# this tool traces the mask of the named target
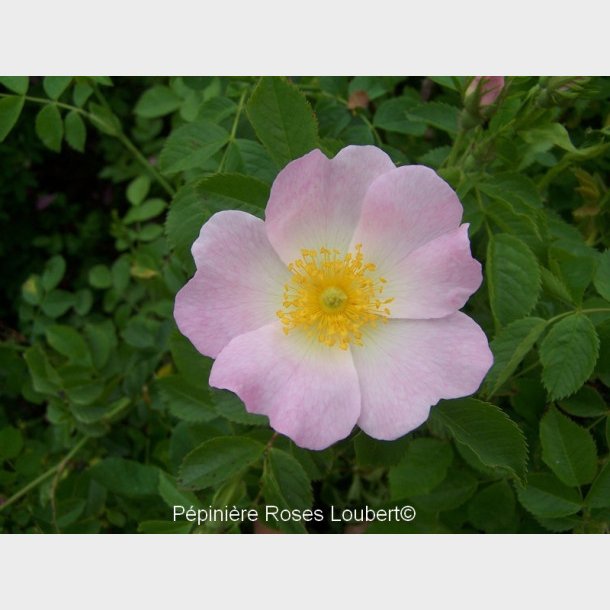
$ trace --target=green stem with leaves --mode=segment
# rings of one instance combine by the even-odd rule
[[[26,485],[0,505],[0,513],[39,485],[56,474],[57,473],[61,473],[68,463],[86,443],[90,437],[83,437],[59,463],[49,469],[44,473]]]
[[[78,113],[94,125],[102,125],[120,141],[123,145],[145,169],[149,172],[151,176],[166,192],[172,198],[175,194],[175,190],[171,185],[150,162],[146,158],[124,132],[122,127],[117,129],[117,125],[110,125],[101,118],[79,107],[49,99],[30,96],[23,96],[23,99],[29,102],[44,105],[52,104],[60,108]],[[7,97],[14,97],[10,94],[6,94],[0,93],[0,98]],[[108,109],[107,101],[103,106]]]
[[[236,113],[232,126],[229,138],[229,140],[225,149],[217,171],[220,173],[223,171],[226,161],[228,155],[229,147],[235,140],[240,117],[242,112],[247,92],[247,88],[242,94],[239,101]]]

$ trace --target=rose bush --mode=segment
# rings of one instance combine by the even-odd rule
[[[585,77],[505,77],[499,96],[474,114],[468,108],[470,78],[454,77],[156,78],[57,77],[0,77],[0,219],[6,229],[0,242],[0,527],[3,532],[246,532],[261,531],[266,506],[273,506],[267,527],[292,532],[605,532],[609,521],[610,272],[608,194],[610,79]],[[413,520],[347,524],[329,516],[407,507],[416,509]],[[260,521],[205,518],[218,509],[219,514],[261,515]],[[273,521],[273,514],[309,515],[313,518]]]

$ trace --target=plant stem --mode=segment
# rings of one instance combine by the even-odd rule
[[[139,150],[124,133],[123,131],[119,131],[116,137],[136,159],[151,175],[160,185],[171,198],[175,195],[175,190],[159,172],[144,156]]]
[[[372,132],[377,143],[379,147],[383,146],[383,142],[377,130],[371,122],[366,116],[363,111],[357,115],[363,120]]]
[[[219,174],[223,171],[226,160],[228,154],[229,146],[235,139],[240,117],[242,112],[247,91],[248,90],[244,90],[240,98],[237,109],[236,114],[232,126],[230,134],[229,140],[225,149],[217,171]]]
[[[86,436],[81,439],[59,463],[49,469],[44,473],[26,485],[2,504],[0,506],[0,512],[1,512],[8,507],[56,473],[62,471],[67,464],[86,443],[91,438]]]
[[[123,145],[134,157],[151,175],[167,193],[172,198],[175,194],[175,190],[169,183],[138,149],[123,131],[122,127],[115,133],[116,137]],[[23,96],[24,100],[43,105],[53,104],[60,108],[76,112],[86,118],[92,123],[105,123],[102,119],[79,107],[64,103],[48,99],[29,96]],[[104,98],[98,92],[98,96],[103,103],[104,108],[108,108],[108,105]],[[10,97],[10,94],[0,94],[0,98],[6,97]],[[115,129],[115,125],[109,126],[108,129]]]

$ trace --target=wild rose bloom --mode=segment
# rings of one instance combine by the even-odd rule
[[[394,440],[425,422],[431,406],[443,398],[462,397],[476,391],[493,361],[485,334],[471,318],[458,311],[482,282],[481,265],[471,257],[466,224],[461,224],[463,209],[454,191],[432,170],[422,166],[396,167],[384,152],[373,146],[347,146],[331,160],[317,149],[290,163],[278,175],[272,187],[264,221],[241,211],[218,212],[204,225],[192,248],[197,273],[177,295],[174,314],[179,328],[202,354],[216,358],[210,377],[210,386],[231,390],[241,398],[249,412],[268,415],[272,427],[304,448],[322,449],[349,435],[356,424],[372,438]]]
[[[504,86],[504,76],[476,76],[469,85],[466,91],[466,99],[478,93],[479,108],[485,108],[493,104],[499,96]]]

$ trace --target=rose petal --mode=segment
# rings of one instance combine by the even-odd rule
[[[442,399],[455,398],[469,395],[477,390],[493,361],[485,334],[473,320],[460,311],[444,318],[429,320],[391,320],[368,331],[362,347],[351,349],[359,379],[362,398],[362,411],[357,424],[368,434],[377,439],[393,440],[418,427],[428,418],[430,407]]]
[[[310,449],[323,449],[350,434],[360,413],[360,394],[356,372],[349,351],[329,348],[296,332],[284,335],[279,321],[235,338],[219,354],[212,368],[209,385],[235,392],[244,402],[249,412],[268,415],[272,428],[289,437],[299,446]]]
[[[193,245],[192,251],[197,267],[196,275],[176,294],[174,316],[180,330],[202,354],[215,357],[233,337],[258,328],[277,319],[276,311],[281,308],[283,287],[289,276],[286,266],[282,263],[268,241],[263,221],[249,214],[238,211],[224,211],[216,214],[202,227],[200,235]]]
[[[335,248],[346,252],[358,221],[364,196],[370,184],[381,175],[395,169],[393,162],[384,152],[374,146],[347,146],[330,161],[320,150],[315,150],[287,165],[278,175],[272,187],[269,201],[266,210],[266,229],[270,241],[283,260],[287,263],[301,257],[301,249]]]
[[[382,175],[373,182],[366,194],[360,219],[353,238],[351,248],[360,243],[366,260],[377,265],[379,272],[383,275],[387,269],[393,268],[410,253],[430,241],[446,233],[459,227],[463,211],[462,205],[453,189],[431,169],[423,166],[402,166]]]
[[[428,242],[409,254],[391,268],[385,263],[380,271],[387,280],[383,293],[384,297],[393,297],[394,301],[389,306],[391,317],[398,318],[435,318],[447,316],[464,306],[469,297],[478,289],[482,281],[481,264],[471,256],[468,234],[468,225],[464,224],[460,227]]]

